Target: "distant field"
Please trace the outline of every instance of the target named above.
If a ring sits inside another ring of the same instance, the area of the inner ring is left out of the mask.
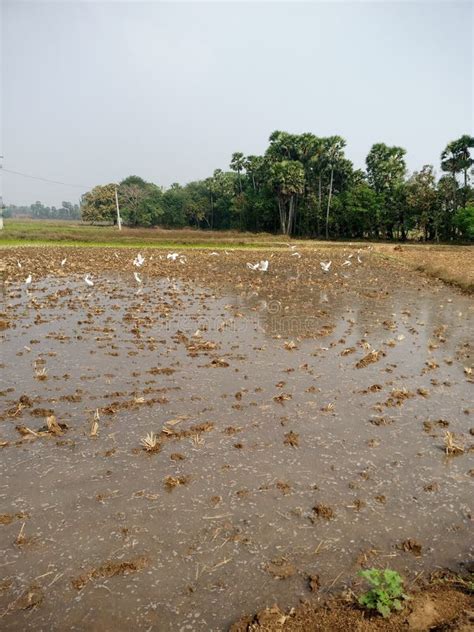
[[[124,227],[121,232],[114,226],[96,226],[86,225],[78,222],[51,220],[24,220],[7,219],[0,237],[0,244],[9,245],[20,245],[26,243],[45,243],[50,244],[59,242],[63,245],[95,245],[150,246],[163,247],[176,246],[187,247],[259,247],[284,245],[283,237],[262,233],[258,234],[229,231],[216,232],[197,230],[187,228],[170,230],[158,228],[139,228],[135,229]]]
[[[61,246],[158,248],[203,249],[247,249],[252,250],[287,249],[289,239],[281,235],[242,233],[234,231],[212,232],[187,228],[170,230],[160,228],[144,229],[124,228],[121,232],[114,226],[91,226],[76,222],[52,220],[24,220],[7,219],[3,230],[0,234],[0,246],[53,245]],[[377,243],[341,241],[299,240],[291,239],[292,244],[297,246],[298,250],[331,249],[335,248],[352,251],[356,248],[370,248],[373,253],[379,256],[395,259],[416,270],[455,285],[471,293],[474,289],[474,246],[421,244],[417,243],[409,243],[398,246],[392,243],[382,242]],[[333,256],[328,250],[327,257]]]

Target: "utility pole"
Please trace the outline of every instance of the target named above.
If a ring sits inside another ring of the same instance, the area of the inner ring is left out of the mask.
[[[120,213],[118,197],[117,187],[115,184],[115,198],[117,217],[117,221],[118,229],[120,230],[122,229]]]

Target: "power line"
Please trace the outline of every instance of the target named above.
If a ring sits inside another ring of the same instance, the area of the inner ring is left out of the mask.
[[[25,173],[7,169],[3,167],[2,171],[13,174],[28,178],[42,181],[61,185],[65,186],[74,187],[85,189],[91,188],[86,185],[66,183],[61,181],[57,181],[37,176],[30,175]]]

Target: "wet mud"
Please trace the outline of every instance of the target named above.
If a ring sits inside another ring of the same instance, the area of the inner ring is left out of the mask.
[[[323,596],[344,588],[362,566],[390,566],[410,577],[437,567],[459,568],[472,554],[473,415],[472,299],[454,289],[364,251],[308,252],[297,258],[289,252],[187,252],[173,261],[157,250],[143,251],[144,264],[134,266],[134,249],[5,248],[0,254],[7,267],[0,309],[1,364],[0,403],[0,627],[5,630],[225,630],[245,612],[255,612],[275,602],[284,608],[314,593]],[[250,270],[245,264],[269,260],[268,271]],[[333,258],[328,274],[319,263]],[[90,273],[92,287],[83,280]]]

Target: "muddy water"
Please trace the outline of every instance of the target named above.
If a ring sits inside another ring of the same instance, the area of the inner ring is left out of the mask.
[[[252,287],[217,291],[172,279],[148,279],[140,290],[128,280],[113,276],[101,279],[91,290],[74,278],[46,279],[30,290],[11,285],[4,294],[2,308],[12,325],[3,331],[0,440],[7,443],[1,450],[0,513],[11,517],[11,523],[0,525],[0,627],[5,630],[224,630],[235,618],[277,601],[283,607],[309,596],[307,576],[319,575],[321,595],[349,584],[362,563],[396,568],[408,576],[439,566],[455,567],[468,559],[472,540],[472,436],[472,385],[463,368],[471,366],[472,302],[449,288],[372,290],[321,291],[296,279],[277,296]],[[49,412],[69,427],[62,436],[21,436],[16,427],[22,424],[37,433]],[[110,577],[98,570],[107,562],[127,562],[145,559],[138,571]],[[448,428],[467,449],[461,456],[445,458],[443,437]],[[147,455],[139,442],[150,430],[162,436],[161,452]],[[354,365],[372,349],[383,352],[378,361],[358,369]],[[167,476],[190,478],[170,492],[164,484]],[[399,547],[410,538],[421,545],[421,556]],[[95,410],[100,414],[98,437],[89,436]],[[329,521],[313,510],[317,504],[333,511]],[[178,438],[161,433],[188,430],[199,424],[207,424]],[[37,605],[27,609],[20,597],[26,592]],[[85,576],[81,591],[71,582]],[[17,405],[22,394],[30,398],[22,408]]]

